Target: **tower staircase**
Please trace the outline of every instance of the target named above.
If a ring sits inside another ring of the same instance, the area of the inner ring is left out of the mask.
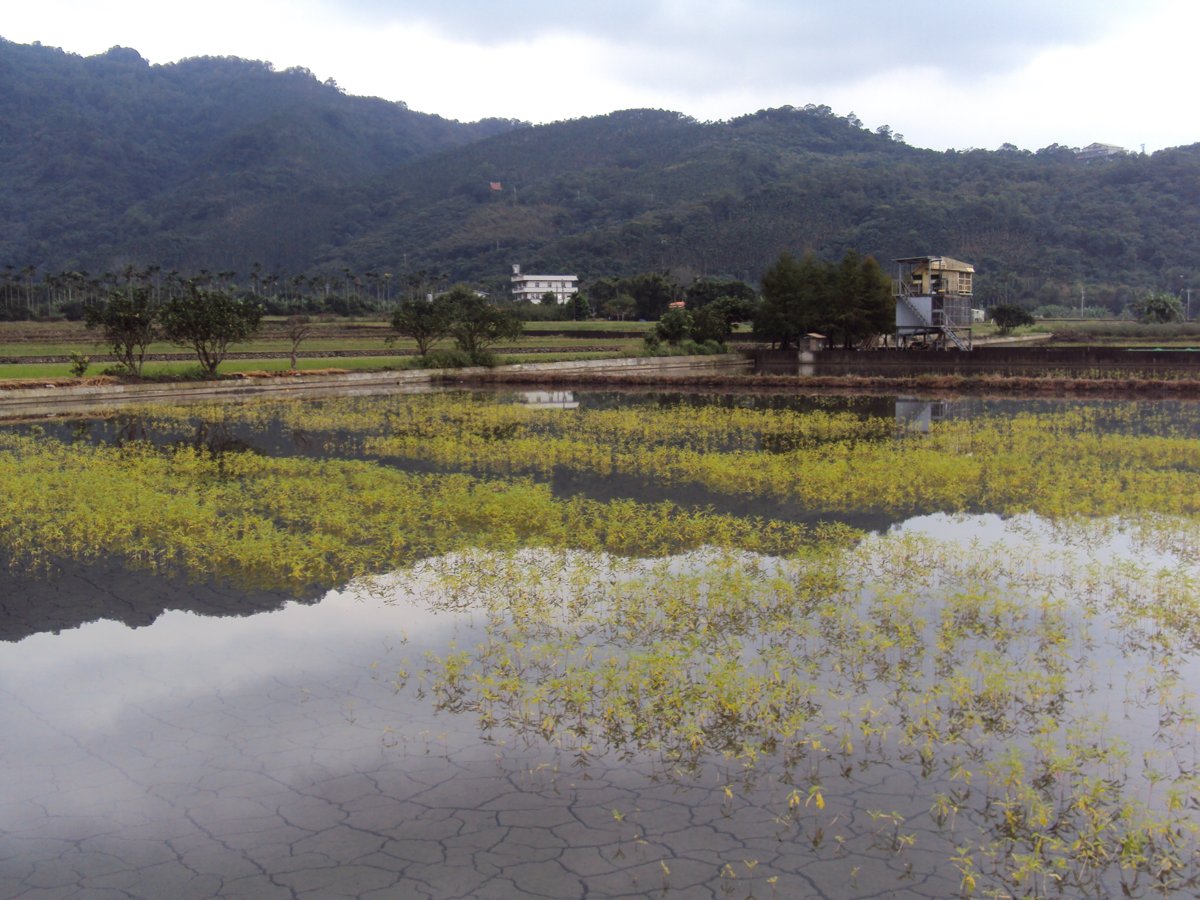
[[[914,303],[906,287],[901,285],[897,298],[921,325],[925,332],[939,335],[941,339],[954,344],[957,349],[964,351],[970,350],[972,345],[969,328],[964,333],[950,321],[944,309],[934,308],[929,315]]]

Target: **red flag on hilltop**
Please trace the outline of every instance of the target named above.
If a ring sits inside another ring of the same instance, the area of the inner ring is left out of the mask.
[[[502,182],[490,182],[490,187],[492,191],[502,191]]]

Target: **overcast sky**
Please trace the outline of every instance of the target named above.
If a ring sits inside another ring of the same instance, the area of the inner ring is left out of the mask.
[[[187,3],[158,0],[5,0],[0,35],[18,43],[39,42],[88,56],[118,45],[134,48],[154,64],[207,54],[267,60],[280,69],[304,65],[322,79],[334,78],[347,92],[406,102],[413,109],[467,121],[489,116],[547,122],[639,107],[673,109],[703,120],[725,119],[776,105],[826,104],[842,116],[854,111],[868,128],[888,124],[914,146],[996,149],[1006,141],[1031,150],[1057,143],[1078,147],[1097,141],[1148,151],[1200,141],[1196,70],[1200,57],[1200,2],[1193,0],[625,0],[230,0]]]

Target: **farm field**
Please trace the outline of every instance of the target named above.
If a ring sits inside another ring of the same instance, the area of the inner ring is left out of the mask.
[[[1200,348],[1200,323],[1194,322],[1163,324],[1146,324],[1124,321],[1074,319],[1076,320],[1042,320],[1034,327],[1018,329],[1017,333],[1036,333],[1049,331],[1054,334],[1053,346],[1107,346],[1158,347],[1173,349]]]
[[[0,322],[0,355],[36,350],[46,353],[79,349],[80,345],[99,347],[103,345],[98,331],[88,329],[80,322],[55,321],[51,322]],[[392,330],[384,319],[314,319],[311,325],[313,333],[301,346],[333,344],[351,349],[355,347],[379,347]],[[525,322],[525,330],[529,336],[554,335],[562,332],[637,335],[652,330],[654,323],[601,321],[575,322],[535,322]],[[284,319],[266,317],[258,338],[246,346],[252,348],[287,344]],[[168,343],[152,345],[164,352],[179,348]]]
[[[56,322],[52,323],[0,323],[0,380],[30,378],[65,378],[71,374],[70,353],[82,353],[91,359],[89,374],[96,374],[113,365],[106,346],[97,342],[98,334],[87,330],[81,323]],[[313,335],[300,344],[297,370],[340,368],[355,370],[404,366],[406,358],[417,354],[414,342],[401,338],[388,345],[384,340],[392,333],[384,321],[315,321]],[[525,336],[519,341],[498,346],[495,352],[504,360],[536,357],[539,361],[636,355],[643,349],[639,333],[646,331],[647,323],[534,323],[528,323]],[[291,345],[279,321],[267,320],[259,336],[247,343],[232,345],[229,358],[221,365],[221,373],[287,370]],[[195,370],[194,356],[184,348],[161,341],[148,346],[146,377],[178,377]],[[438,347],[452,345],[448,340]],[[555,333],[566,330],[569,335]]]
[[[1200,675],[1200,405],[1191,402],[946,399],[529,390],[156,407],[0,426],[0,674],[1,781],[0,893],[15,895],[68,883],[84,891],[321,895],[414,890],[429,897],[580,896],[1192,896],[1197,886],[1197,702],[1190,689]]]

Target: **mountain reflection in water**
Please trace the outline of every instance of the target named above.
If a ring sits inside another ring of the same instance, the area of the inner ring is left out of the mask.
[[[948,861],[957,835],[945,835],[930,819],[930,790],[913,759],[862,749],[839,778],[824,780],[819,813],[804,780],[794,809],[787,799],[786,769],[764,756],[757,768],[715,752],[684,772],[647,747],[585,747],[590,740],[544,740],[536,731],[499,727],[481,731],[476,716],[441,712],[423,665],[485,641],[496,619],[480,606],[438,600],[458,576],[438,581],[438,562],[326,596],[313,603],[286,602],[272,611],[227,618],[173,610],[138,628],[105,620],[0,645],[0,896],[409,896],[625,896],[652,893],[712,897],[765,895],[942,897],[959,893],[963,875]],[[938,540],[983,541],[1016,554],[1049,549],[1055,537],[1036,520],[935,516],[911,521],[893,532]],[[1153,553],[1119,528],[1106,536],[1060,549],[1081,559],[1136,553],[1148,565],[1181,565],[1170,548]],[[175,605],[198,608],[212,602],[213,593],[177,583]],[[972,835],[986,820],[966,802],[957,834]],[[1153,732],[1158,710],[1133,710],[1135,731]],[[1194,658],[1179,669],[1183,678],[1197,677]],[[1108,677],[1121,679],[1119,659],[1110,658]],[[702,553],[671,563],[687,570]]]

